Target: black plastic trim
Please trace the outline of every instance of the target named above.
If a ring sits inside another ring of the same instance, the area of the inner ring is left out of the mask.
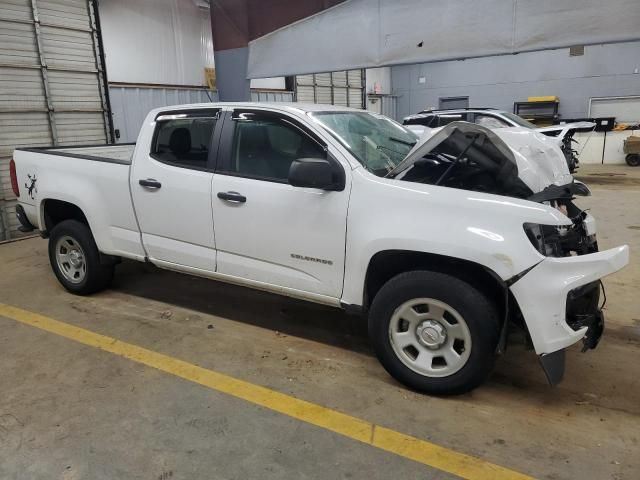
[[[29,151],[34,151],[53,150],[58,149],[81,148],[110,147],[119,146],[136,145],[136,142],[126,142],[125,143],[107,144],[103,143],[95,144],[72,144],[52,146],[42,147],[19,147],[14,150]]]
[[[365,311],[365,309],[362,305],[349,304],[341,301],[340,304],[341,307],[347,314],[352,315],[360,316],[364,315]]]
[[[204,117],[211,116],[211,114],[215,114],[215,116],[219,116],[221,112],[221,107],[200,107],[191,109],[187,108],[168,110],[160,112],[154,117],[156,121],[159,117],[167,115],[184,115],[188,117]]]
[[[545,201],[565,199],[573,199],[575,195],[582,196],[590,196],[591,192],[586,185],[580,182],[573,181],[565,185],[557,186],[559,185],[550,185],[541,191],[534,194],[527,198],[527,200],[540,203]]]
[[[466,111],[476,111],[474,110],[483,111],[498,111],[500,110],[493,107],[459,107],[461,108],[438,109],[423,110],[417,113],[419,114],[428,113],[447,112],[463,110]]]
[[[288,185],[288,181],[285,179],[276,178],[268,177],[253,175],[242,173],[226,171],[215,171],[216,175],[220,175],[227,176],[243,178],[254,180],[267,181],[267,182],[284,184]]]
[[[18,230],[23,233],[27,233],[36,230],[36,227],[32,225],[28,219],[23,207],[21,204],[16,204],[16,216],[20,223],[21,224]]]
[[[544,260],[539,260],[541,261],[537,263],[517,274],[508,279],[504,282],[507,287],[509,287],[516,283],[516,282],[522,278],[534,268],[542,262]]]
[[[140,179],[138,182],[141,186],[145,187],[158,189],[161,188],[162,184],[156,180],[154,179]]]
[[[566,358],[566,354],[564,348],[555,352],[540,355],[539,358],[541,365],[548,381],[551,386],[554,386],[560,383],[563,379],[565,370]]]
[[[56,151],[61,149],[80,148],[110,147],[117,146],[136,145],[136,143],[124,143],[120,144],[108,144],[86,145],[70,145],[66,146],[44,147],[18,148],[14,150],[19,151],[24,151],[34,153],[39,153],[43,154],[88,160],[106,163],[110,163],[129,166],[131,164],[131,160],[123,160],[105,157],[100,157],[89,155],[76,154],[72,153]]]
[[[245,203],[247,199],[245,196],[237,192],[230,191],[228,192],[219,192],[217,193],[217,197],[223,200],[228,201],[241,203]]]

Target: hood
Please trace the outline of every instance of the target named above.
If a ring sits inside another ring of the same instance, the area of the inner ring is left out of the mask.
[[[556,125],[545,127],[537,128],[536,131],[548,136],[555,137],[562,139],[568,134],[572,135],[577,131],[584,132],[594,130],[596,123],[583,121],[584,122],[576,122]]]
[[[518,169],[518,175],[527,186],[535,193],[539,192],[551,185],[564,185],[572,182],[573,178],[569,171],[565,156],[560,147],[553,139],[535,131],[521,127],[512,127],[493,130],[508,146],[513,153]]]
[[[499,188],[521,190],[519,183],[523,184],[533,193],[537,193],[552,185],[562,185],[573,182],[564,155],[554,140],[533,130],[520,127],[504,128],[491,130],[479,125],[465,122],[453,122],[444,127],[433,129],[426,129],[418,142],[396,168],[390,172],[389,176],[401,177],[401,173],[406,171],[418,161],[424,162],[424,157],[433,157],[432,162],[437,162],[436,155],[444,154],[455,158],[475,136],[477,143],[464,153],[474,171],[466,175],[465,182],[473,181],[470,177],[481,178],[485,184],[489,183],[488,176],[492,176]]]

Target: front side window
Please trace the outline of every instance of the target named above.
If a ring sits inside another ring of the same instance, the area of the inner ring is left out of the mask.
[[[164,120],[160,117],[156,122],[157,124],[151,151],[151,156],[157,160],[187,168],[207,168],[211,138],[217,120],[215,116],[197,116],[195,117],[176,118]]]
[[[231,162],[227,170],[244,176],[279,181],[287,181],[291,164],[294,160],[302,158],[326,158],[326,153],[323,147],[308,135],[287,120],[276,117],[264,116],[247,113],[243,113],[233,120],[235,124],[231,154]]]
[[[319,124],[340,141],[361,164],[370,171],[379,176],[384,176],[402,161],[417,141],[418,136],[405,127],[384,116],[367,112],[330,111],[328,112],[316,112],[311,115]]]

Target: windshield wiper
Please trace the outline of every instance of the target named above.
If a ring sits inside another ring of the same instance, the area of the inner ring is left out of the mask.
[[[394,142],[399,143],[412,147],[418,142],[416,141],[411,142],[393,137],[388,137],[388,139]]]
[[[404,153],[397,151],[385,146],[381,145],[376,145],[375,149],[376,148],[378,150],[385,150],[401,156],[405,155]]]

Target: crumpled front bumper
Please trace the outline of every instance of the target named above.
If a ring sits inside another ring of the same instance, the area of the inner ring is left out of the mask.
[[[538,355],[547,355],[565,348],[582,339],[587,333],[589,326],[585,325],[575,330],[567,323],[567,299],[570,292],[600,279],[623,268],[629,262],[629,247],[625,245],[604,251],[585,255],[558,258],[547,257],[513,284],[510,289],[519,306],[527,326],[535,350]]]

